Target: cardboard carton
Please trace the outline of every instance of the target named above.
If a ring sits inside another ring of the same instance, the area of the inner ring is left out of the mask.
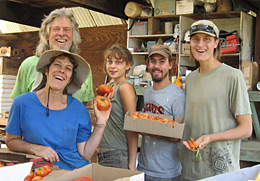
[[[258,74],[259,68],[257,62],[249,61],[242,61],[241,65],[241,69],[244,75],[246,80],[246,84],[248,88],[248,90],[256,90],[256,86],[258,81]]]
[[[24,50],[20,49],[15,49],[11,47],[0,47],[0,56],[5,57],[18,57],[23,58],[25,57]]]
[[[171,0],[155,0],[154,3],[154,16],[171,15],[175,15],[175,1]]]
[[[33,169],[38,168],[45,165],[49,165],[49,166],[53,167],[54,164],[47,161],[42,158],[35,155],[23,153],[21,152],[17,152],[11,151],[7,148],[1,148],[0,151],[0,161],[2,161],[6,166],[11,165],[22,163],[31,162],[33,162],[32,167]]]
[[[193,0],[176,0],[176,15],[187,14],[191,14],[193,13],[194,5],[194,4]]]
[[[94,181],[144,181],[144,174],[143,172],[127,170],[128,169],[122,169],[102,166],[96,163],[93,163],[86,166],[76,170],[72,171],[70,171],[59,176],[58,177],[48,178],[48,176],[44,177],[44,181],[72,181],[77,178],[80,177],[85,176],[89,177]]]
[[[14,164],[16,165],[6,166],[0,167],[0,180],[5,181],[20,181],[24,180],[24,179],[30,172],[32,166],[32,162],[26,162],[28,163]]]
[[[185,43],[183,44],[182,45],[182,54],[189,55],[190,55],[190,44],[189,43]]]
[[[184,128],[185,124],[184,122],[184,118],[179,117],[175,117],[175,121],[176,121],[174,128],[172,123],[165,123],[151,120],[147,119],[137,118],[134,121],[134,118],[128,115],[133,113],[128,111],[125,115],[124,124],[124,129],[127,130],[151,134],[163,136],[175,138],[182,138]],[[169,119],[169,120],[173,118],[172,116],[158,114],[148,113],[150,117],[151,116],[159,116],[165,119],[165,118]],[[139,114],[144,114],[140,112]]]
[[[18,70],[20,66],[23,61],[22,59],[13,59],[9,57],[0,57],[0,74],[3,75],[17,75],[18,71]]]
[[[255,180],[256,177],[260,169],[260,164],[252,167],[251,167],[240,169],[240,170],[227,173],[211,177],[200,180],[203,181],[240,181]]]

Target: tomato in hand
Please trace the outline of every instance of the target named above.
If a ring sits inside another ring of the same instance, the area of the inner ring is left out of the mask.
[[[38,170],[37,168],[35,172],[36,176],[40,176],[43,177],[47,175],[48,175],[48,174],[47,170],[43,167],[39,167]]]
[[[106,94],[108,95],[109,93],[113,92],[113,88],[110,86],[106,84],[102,84],[104,85],[100,85],[97,89],[97,94],[103,96]]]
[[[96,96],[95,101],[97,102],[97,106],[98,110],[102,111],[105,110],[109,109],[110,105],[110,102],[108,98],[103,96]]]
[[[80,177],[73,180],[74,181],[93,181],[91,178],[83,176],[84,177]]]

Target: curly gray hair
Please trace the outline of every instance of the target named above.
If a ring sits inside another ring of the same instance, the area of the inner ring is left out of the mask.
[[[38,45],[36,49],[36,56],[40,56],[45,51],[50,49],[47,38],[48,35],[49,37],[50,32],[50,28],[52,23],[55,18],[60,17],[66,17],[70,19],[72,23],[73,33],[73,39],[72,44],[69,51],[73,53],[79,53],[80,50],[78,44],[81,43],[81,39],[78,26],[79,26],[78,23],[77,23],[72,11],[64,8],[60,8],[62,9],[57,9],[53,11],[47,16],[43,19],[39,33],[40,40]]]

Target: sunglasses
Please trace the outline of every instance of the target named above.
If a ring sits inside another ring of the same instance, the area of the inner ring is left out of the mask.
[[[216,37],[216,33],[214,29],[214,28],[208,25],[195,25],[191,27],[190,30],[190,34],[191,34],[198,31],[203,31],[214,34]]]

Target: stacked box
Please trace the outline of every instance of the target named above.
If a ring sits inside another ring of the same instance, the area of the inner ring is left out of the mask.
[[[170,15],[174,15],[176,14],[175,7],[175,1],[171,0],[155,0],[154,3],[154,16]]]
[[[14,57],[1,57],[0,55],[0,74],[3,75],[17,75],[18,71],[18,70],[20,66],[23,61],[23,59],[17,59]]]
[[[16,80],[16,76],[14,75],[0,75],[0,113],[9,112],[10,109],[13,101],[10,97],[12,91],[14,87]]]

